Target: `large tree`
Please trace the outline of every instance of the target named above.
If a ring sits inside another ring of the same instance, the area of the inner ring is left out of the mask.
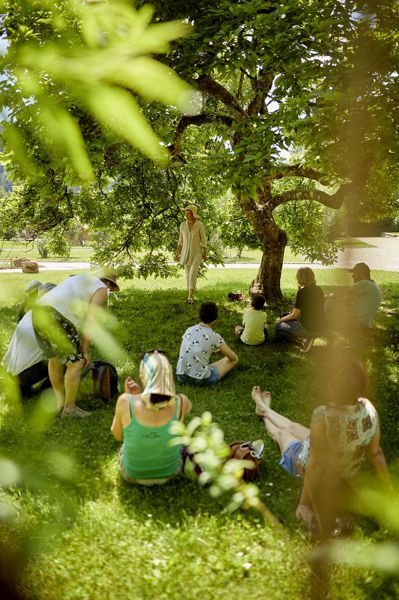
[[[4,61],[10,75],[1,83],[6,103],[11,107],[12,120],[6,130],[7,148],[12,147],[16,178],[26,179],[12,199],[17,217],[35,223],[37,232],[60,226],[76,215],[106,232],[100,240],[100,260],[112,258],[129,274],[170,273],[166,260],[157,250],[163,246],[170,250],[175,240],[177,219],[182,202],[197,201],[210,221],[216,216],[207,200],[231,188],[240,208],[258,237],[264,253],[258,277],[269,301],[281,300],[280,277],[287,236],[284,227],[291,223],[305,234],[306,243],[317,237],[310,256],[331,260],[331,245],[311,231],[323,206],[337,208],[345,202],[349,211],[370,217],[385,213],[397,185],[398,125],[394,108],[397,97],[397,44],[394,36],[398,10],[385,3],[363,5],[359,2],[286,0],[278,2],[259,0],[159,0],[155,5],[154,17],[161,29],[149,25],[150,12],[133,12],[129,1],[85,4],[64,0],[50,8],[51,3],[8,0],[9,14],[2,22],[11,43]],[[177,18],[192,27],[190,34],[172,47],[159,66],[141,59],[150,50],[167,50],[165,43],[183,31],[175,27],[162,29],[162,22]],[[199,91],[196,102],[184,103],[184,89],[173,75],[174,70]],[[128,146],[128,141],[164,163],[157,168]],[[143,123],[144,113],[164,143],[160,146]],[[158,103],[178,100],[184,116]],[[77,191],[70,185],[86,180],[95,181]],[[166,145],[173,160],[166,165]],[[105,17],[108,5],[112,11],[112,20]]]
[[[291,0],[277,1],[251,0],[189,1],[163,0],[155,3],[157,19],[183,18],[193,24],[195,33],[176,45],[168,57],[169,63],[203,95],[201,114],[181,117],[170,149],[176,160],[192,161],[196,154],[183,142],[189,128],[212,124],[211,136],[223,139],[225,152],[215,154],[213,167],[208,174],[223,172],[242,210],[259,238],[263,253],[258,279],[269,301],[281,299],[280,279],[287,234],[277,223],[276,214],[284,205],[305,201],[338,209],[345,201],[352,213],[381,214],[388,210],[397,182],[396,170],[398,121],[395,115],[397,48],[395,34],[399,11],[388,3],[342,2],[338,0]],[[299,158],[297,163],[289,162],[283,158],[295,149]]]

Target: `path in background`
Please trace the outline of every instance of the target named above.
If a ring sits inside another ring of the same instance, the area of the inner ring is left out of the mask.
[[[364,262],[368,264],[371,270],[399,271],[399,237],[384,237],[372,238],[367,237],[363,238],[357,238],[366,243],[377,247],[374,248],[363,247],[355,248],[347,248],[343,251],[339,253],[338,258],[337,266],[344,268],[349,268],[358,262]]]
[[[318,263],[284,263],[283,268],[297,269],[303,266],[310,266],[314,269],[330,269],[335,267],[344,268],[350,268],[358,262],[364,262],[368,264],[371,270],[378,270],[399,272],[399,237],[385,238],[380,237],[376,238],[357,238],[366,243],[375,247],[363,247],[347,248],[338,254],[337,262],[332,266],[325,266]],[[54,270],[80,270],[90,268],[90,263],[84,262],[45,262],[39,261],[40,272]],[[228,263],[224,267],[220,266],[209,265],[209,268],[240,269],[256,268],[260,267],[258,263]],[[1,269],[0,273],[8,273],[12,272],[21,273],[20,269]]]

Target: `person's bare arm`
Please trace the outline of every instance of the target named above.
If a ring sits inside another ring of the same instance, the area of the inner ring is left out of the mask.
[[[183,244],[183,237],[182,228],[180,225],[179,235],[179,239],[177,247],[176,246],[175,259],[177,261],[179,261]]]
[[[111,427],[111,431],[114,437],[118,441],[123,441],[123,426],[121,414],[123,409],[123,407],[126,401],[126,394],[122,394],[118,399],[116,404],[114,418]]]
[[[181,420],[183,421],[186,416],[191,412],[192,406],[191,402],[190,401],[186,395],[182,394],[179,396],[181,397],[182,405]]]
[[[89,304],[89,308],[86,316],[86,320],[91,320],[89,319],[95,318],[95,312],[98,306],[103,305],[107,297],[107,288],[103,287],[95,291],[92,297]],[[88,352],[90,341],[90,339],[87,335],[83,337],[82,344],[83,352],[85,356],[86,363],[89,361]]]
[[[293,320],[299,320],[301,315],[301,310],[297,308],[293,308],[292,312],[290,314],[276,320],[276,324],[279,323],[288,321]]]
[[[323,464],[325,448],[325,429],[323,421],[318,421],[310,425],[310,445],[309,454],[306,466],[301,496],[296,511],[296,516],[310,526],[315,510],[315,503],[314,499],[316,490],[318,485],[323,468]]]
[[[233,362],[238,362],[238,357],[234,351],[224,342],[223,342],[218,351],[230,361]]]
[[[390,482],[390,477],[387,465],[385,458],[384,453],[380,445],[380,426],[378,421],[375,434],[374,434],[373,438],[368,446],[366,451],[368,459],[375,473],[380,480],[384,483],[389,484]]]

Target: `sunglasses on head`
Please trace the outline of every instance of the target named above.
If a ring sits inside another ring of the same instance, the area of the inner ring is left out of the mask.
[[[143,360],[144,356],[147,354],[157,353],[162,354],[166,356],[166,352],[164,350],[160,349],[151,349],[144,352],[140,355],[140,360]]]

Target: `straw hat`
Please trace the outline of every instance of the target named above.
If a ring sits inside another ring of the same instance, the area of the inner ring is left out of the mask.
[[[187,211],[191,211],[193,215],[193,216],[196,220],[198,217],[197,207],[194,205],[190,204],[185,207],[181,209],[181,210],[185,212]]]
[[[100,279],[109,281],[113,283],[117,292],[120,289],[116,281],[118,274],[114,271],[110,270],[106,268],[102,268],[98,276],[99,278]]]

